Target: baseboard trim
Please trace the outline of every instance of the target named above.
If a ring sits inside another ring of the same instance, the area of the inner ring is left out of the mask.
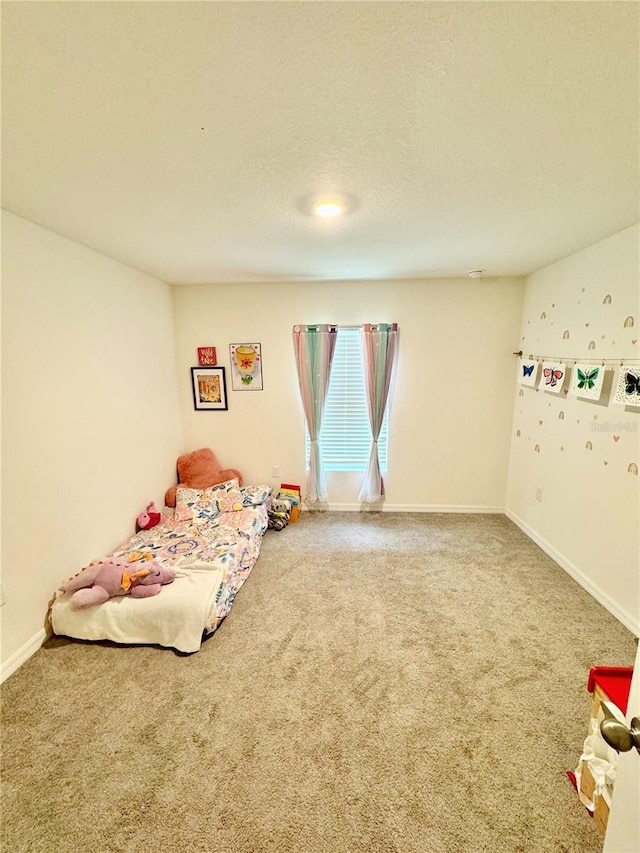
[[[331,503],[326,507],[329,511],[352,512],[378,512],[421,513],[463,513],[476,514],[480,513],[491,514],[504,514],[504,507],[471,506],[451,505],[395,504],[389,504],[385,502],[372,504],[358,503]]]
[[[592,581],[579,569],[537,533],[512,510],[505,508],[504,513],[512,521],[533,541],[595,599],[603,606],[636,637],[640,637],[640,623],[615,602],[596,584]]]
[[[4,682],[7,678],[23,665],[23,663],[35,653],[42,645],[47,638],[47,634],[44,627],[0,666],[0,683]]]

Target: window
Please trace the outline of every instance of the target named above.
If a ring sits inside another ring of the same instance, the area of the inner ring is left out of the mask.
[[[365,389],[365,383],[359,329],[338,329],[329,387],[320,435],[320,446],[325,471],[366,471],[369,461],[372,438]],[[382,472],[387,472],[388,438],[388,409],[386,410],[378,443],[380,468]],[[306,430],[306,457],[308,465],[309,451],[309,436]]]

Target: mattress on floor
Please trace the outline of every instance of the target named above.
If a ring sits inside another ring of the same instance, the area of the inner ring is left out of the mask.
[[[267,509],[263,503],[233,512],[225,512],[205,524],[175,523],[172,512],[164,516],[161,524],[149,530],[141,532],[100,560],[111,558],[130,562],[134,568],[151,559],[176,571],[175,582],[163,586],[159,594],[149,598],[136,599],[129,595],[113,598],[103,603],[76,610],[71,609],[69,596],[59,594],[51,606],[50,619],[54,633],[84,640],[107,640],[127,644],[156,644],[186,652],[197,652],[204,636],[214,632],[231,609],[236,594],[249,575],[259,555],[263,535],[267,528]]]

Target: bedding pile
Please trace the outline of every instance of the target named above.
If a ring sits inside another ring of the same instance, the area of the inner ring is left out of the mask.
[[[176,571],[176,579],[153,598],[136,599],[129,595],[112,598],[100,604],[78,610],[71,609],[69,595],[58,594],[52,605],[50,615],[54,633],[87,640],[108,640],[128,644],[156,644],[189,653],[197,651],[204,636],[213,633],[230,611],[236,594],[246,580],[258,557],[263,536],[267,528],[267,509],[271,488],[267,486],[250,486],[242,488],[233,480],[203,491],[178,487],[175,511],[164,511],[160,525],[141,531],[111,553],[102,558],[129,562],[134,567],[142,567],[149,559]]]

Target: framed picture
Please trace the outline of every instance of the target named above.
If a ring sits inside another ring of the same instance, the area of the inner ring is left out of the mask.
[[[198,362],[200,366],[212,366],[217,364],[216,348],[211,346],[197,347],[198,355]]]
[[[214,367],[191,367],[194,404],[196,410],[228,410],[225,374],[225,368],[220,366]]]
[[[230,344],[230,358],[233,390],[263,390],[262,356],[260,343],[243,343],[241,344]]]

